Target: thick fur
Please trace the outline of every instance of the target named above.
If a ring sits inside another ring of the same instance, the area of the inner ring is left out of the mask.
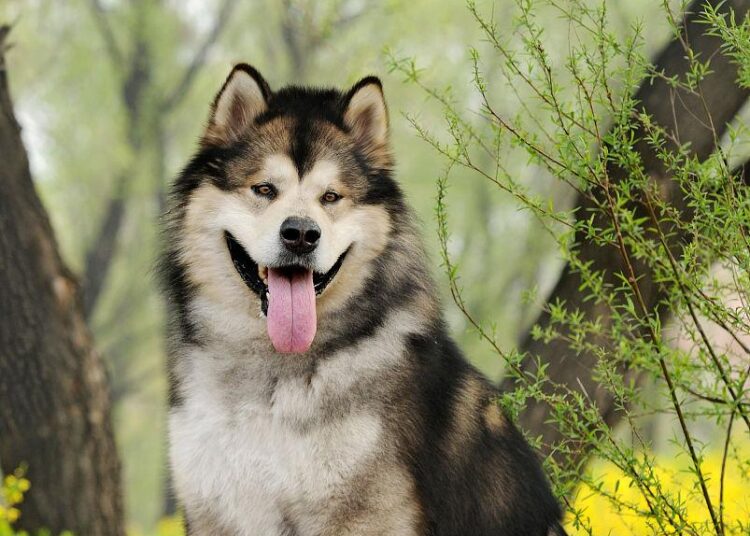
[[[161,265],[170,318],[169,361],[171,410],[169,420],[171,471],[190,535],[250,536],[365,535],[561,535],[560,511],[534,453],[494,401],[498,393],[464,358],[446,331],[412,217],[392,173],[382,88],[376,78],[366,78],[348,92],[291,87],[272,92],[258,72],[248,66],[237,66],[218,95],[200,149],[175,182],[165,230],[165,249]],[[274,265],[283,254],[276,246],[279,221],[289,214],[315,218],[322,230],[321,243],[310,266],[324,273],[349,248],[339,272],[317,300],[318,331],[310,351],[299,355],[276,354],[267,336],[259,298],[235,271],[223,235],[229,230],[259,265]],[[251,187],[269,179],[278,186],[278,198],[258,199]],[[319,197],[328,187],[345,193],[336,205],[321,205]]]

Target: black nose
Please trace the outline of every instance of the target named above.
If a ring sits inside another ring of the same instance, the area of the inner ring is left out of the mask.
[[[280,233],[281,241],[288,250],[296,254],[304,254],[312,252],[317,246],[321,233],[319,226],[310,218],[293,216],[286,219],[282,224],[280,228]]]

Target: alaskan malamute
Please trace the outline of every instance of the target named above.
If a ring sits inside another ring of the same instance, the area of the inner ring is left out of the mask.
[[[436,535],[496,536],[561,534],[560,510],[533,451],[495,403],[496,389],[467,362],[447,333],[412,214],[392,173],[388,119],[380,80],[369,76],[345,92],[291,86],[273,92],[258,72],[248,65],[236,65],[215,99],[199,150],[173,185],[162,267],[170,320],[169,365],[170,380],[169,449],[174,486],[185,515],[189,536]]]

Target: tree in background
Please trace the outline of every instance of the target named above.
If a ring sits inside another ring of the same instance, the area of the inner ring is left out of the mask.
[[[9,95],[4,57],[9,27],[0,28],[0,153],[3,157],[0,173],[0,272],[4,288],[0,296],[0,450],[1,473],[12,473],[18,466],[26,466],[34,485],[24,504],[20,527],[32,531],[47,527],[56,534],[64,530],[72,530],[79,534],[104,534],[116,536],[124,534],[124,515],[121,498],[120,469],[110,418],[111,410],[107,377],[103,363],[95,350],[83,316],[77,281],[61,259],[49,220],[35,190]]]

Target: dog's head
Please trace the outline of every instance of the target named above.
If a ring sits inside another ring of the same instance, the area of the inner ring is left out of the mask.
[[[404,209],[401,191],[391,176],[387,110],[380,81],[373,77],[364,78],[347,92],[291,87],[273,92],[260,74],[247,64],[235,67],[215,99],[199,151],[174,185],[180,231],[172,234],[170,247],[184,281],[212,311],[218,322],[233,322],[239,313],[257,332],[261,323],[277,352],[302,353],[310,348],[321,318],[337,312],[362,289],[374,268],[374,259],[383,254]]]

